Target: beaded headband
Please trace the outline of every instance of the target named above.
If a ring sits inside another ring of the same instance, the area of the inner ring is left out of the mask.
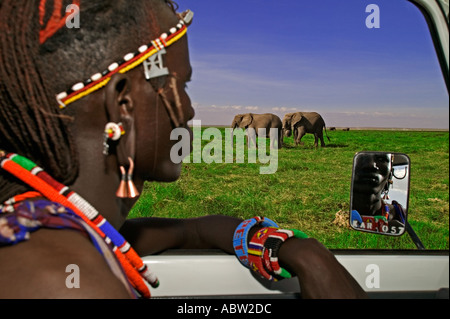
[[[105,86],[110,80],[111,76],[117,73],[125,73],[143,63],[144,62],[146,78],[148,79],[169,74],[167,69],[162,66],[162,60],[161,55],[165,53],[165,49],[183,37],[187,31],[187,27],[191,22],[193,15],[192,11],[188,11],[182,18],[176,26],[170,29],[168,33],[164,33],[158,38],[154,40],[149,44],[141,46],[136,52],[126,54],[120,61],[112,63],[107,69],[102,72],[97,73],[91,76],[88,80],[74,84],[69,90],[57,94],[56,99],[61,109],[74,102]]]

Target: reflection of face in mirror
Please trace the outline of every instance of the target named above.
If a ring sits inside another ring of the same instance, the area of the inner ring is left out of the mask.
[[[355,156],[352,190],[351,217],[351,226],[356,229],[373,232],[394,235],[399,235],[403,234],[406,220],[407,198],[407,183],[398,183],[394,193],[391,191],[397,179],[402,180],[407,180],[408,168],[407,169],[408,160],[406,156],[401,154],[381,153],[360,153]]]

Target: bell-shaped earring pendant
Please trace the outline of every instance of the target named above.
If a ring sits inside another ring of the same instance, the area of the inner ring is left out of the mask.
[[[127,174],[125,169],[122,165],[120,168],[121,172],[121,182],[120,182],[118,190],[116,192],[116,196],[119,198],[126,198],[128,197],[127,186]]]
[[[133,181],[134,161],[130,158],[129,157],[130,166],[127,175],[127,192],[128,198],[135,198],[140,195]]]

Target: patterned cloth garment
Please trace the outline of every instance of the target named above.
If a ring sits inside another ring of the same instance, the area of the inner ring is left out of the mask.
[[[77,218],[69,212],[67,208],[61,205],[44,200],[37,201],[24,201],[16,204],[12,213],[4,212],[0,216],[0,246],[16,244],[29,239],[31,233],[41,228],[62,229],[74,229],[88,237],[90,236]],[[0,209],[1,214],[3,209]]]

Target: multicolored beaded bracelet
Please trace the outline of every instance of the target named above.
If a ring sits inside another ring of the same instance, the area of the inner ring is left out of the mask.
[[[252,270],[258,273],[267,280],[276,281],[286,278],[291,278],[292,276],[288,271],[280,267],[278,260],[278,252],[282,244],[288,239],[294,237],[304,239],[309,237],[306,234],[298,230],[288,230],[270,227],[259,229],[252,238],[248,247],[248,257],[250,264]]]
[[[271,267],[268,256],[264,256],[268,253],[264,245],[268,235],[272,234],[278,230],[278,228],[272,227],[265,227],[256,232],[249,243],[248,248],[248,258],[250,265],[250,269],[259,274],[265,279],[273,281],[277,281],[277,279],[273,277]]]
[[[250,266],[248,259],[248,253],[247,242],[248,234],[251,228],[256,225],[260,225],[264,227],[278,227],[278,225],[273,221],[267,218],[257,216],[250,219],[244,221],[236,228],[233,239],[233,245],[236,255],[243,266],[249,268]]]
[[[281,246],[287,239],[295,237],[297,238],[305,239],[309,237],[304,233],[298,230],[293,229],[293,230],[278,229],[278,230],[268,235],[268,236],[264,243],[264,248],[267,253],[263,256],[270,265],[271,269],[275,275],[279,276],[282,278],[291,278],[292,276],[288,271],[284,269],[279,266],[278,257],[278,252]]]
[[[149,60],[148,64],[154,66],[156,65],[155,61],[151,61],[151,57],[173,44],[183,37],[187,31],[187,27],[191,22],[193,15],[192,11],[188,11],[175,27],[171,28],[168,33],[164,33],[158,38],[146,45],[142,45],[136,52],[126,54],[120,61],[110,64],[106,70],[95,74],[85,81],[74,84],[69,90],[60,93],[56,95],[56,99],[61,109],[103,87],[109,82],[111,77],[117,73],[125,73],[132,69]],[[155,71],[159,75],[167,74]],[[146,69],[146,73],[150,72]]]

